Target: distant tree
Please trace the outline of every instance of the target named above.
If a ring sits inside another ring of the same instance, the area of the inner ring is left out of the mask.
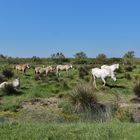
[[[55,55],[55,53],[51,55],[51,58],[54,59],[65,58],[64,54],[61,52],[59,53],[58,51]]]
[[[64,62],[69,62],[69,59],[65,57],[65,55],[61,52],[57,52],[55,55],[55,53],[50,56],[52,57],[50,57],[54,62],[58,64],[62,64]]]
[[[133,51],[129,51],[122,57],[127,58],[134,58],[135,54],[135,52]]]
[[[132,65],[133,61],[132,59],[135,57],[135,52],[133,51],[128,51],[125,55],[124,53],[123,60],[124,64],[128,65]]]
[[[34,56],[32,58],[33,63],[34,62],[41,62],[41,61],[40,57]]]
[[[107,56],[104,54],[98,54],[96,58],[96,59],[100,60],[104,60],[103,61],[107,59]]]
[[[85,52],[82,51],[77,53],[73,56],[76,58],[87,58],[87,56]]]
[[[7,59],[5,58],[7,57],[2,54],[0,54],[0,58],[5,59]]]

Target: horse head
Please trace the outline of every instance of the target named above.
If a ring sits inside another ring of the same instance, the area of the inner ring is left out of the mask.
[[[27,67],[25,68],[30,68],[30,65],[28,64],[24,65]]]
[[[72,70],[73,67],[71,63],[69,66]]]
[[[114,64],[116,65],[116,69],[119,69],[119,64]]]
[[[18,77],[14,80],[13,80],[12,84],[14,88],[16,88],[20,86],[20,78]]]

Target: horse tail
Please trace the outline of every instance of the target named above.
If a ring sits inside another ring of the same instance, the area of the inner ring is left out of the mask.
[[[35,69],[34,71],[35,75],[37,73]]]

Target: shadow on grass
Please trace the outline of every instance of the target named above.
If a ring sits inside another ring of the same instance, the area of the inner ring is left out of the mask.
[[[113,85],[106,83],[106,86],[110,88],[119,88],[126,89],[127,87],[123,85]]]
[[[30,74],[25,74],[25,76],[30,77],[32,75]]]
[[[14,96],[19,96],[23,94],[24,94],[24,92],[19,90],[15,90],[11,91],[4,90],[0,92],[0,97],[7,96],[11,96],[16,95]]]
[[[26,90],[31,89],[28,87],[22,87],[19,89]]]

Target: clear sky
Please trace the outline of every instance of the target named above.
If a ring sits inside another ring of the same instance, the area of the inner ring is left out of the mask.
[[[140,57],[140,0],[0,0],[0,54],[22,57],[33,57],[31,56],[47,57],[54,53],[59,52],[63,52],[66,56],[71,57],[77,52],[83,51],[86,52],[89,57],[96,57],[100,53],[105,53],[109,57],[120,57],[126,52],[130,50],[134,50],[137,57]]]

